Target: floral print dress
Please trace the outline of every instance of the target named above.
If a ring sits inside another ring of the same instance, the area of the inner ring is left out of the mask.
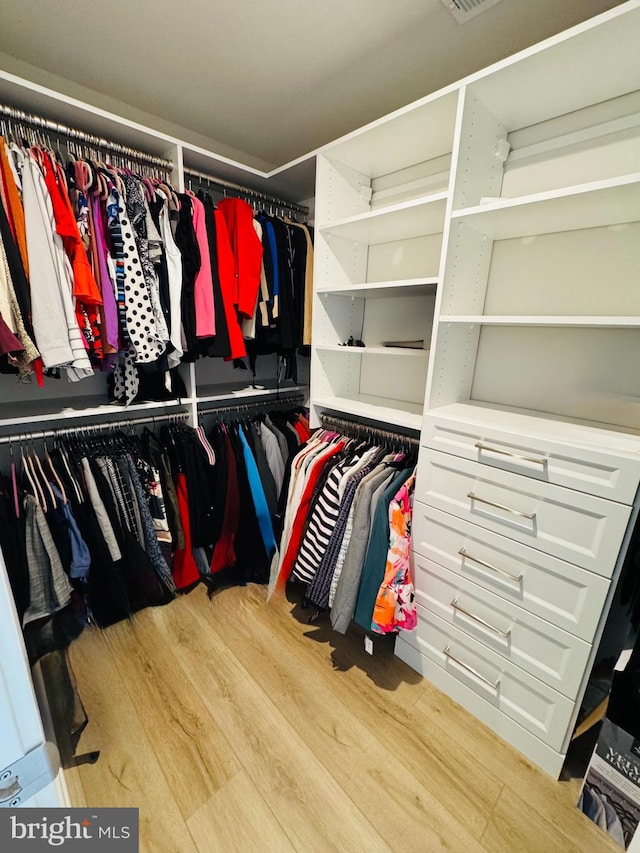
[[[415,629],[417,622],[417,611],[415,601],[415,593],[410,563],[412,507],[412,501],[415,482],[415,469],[390,503],[389,510],[390,537],[384,578],[377,595],[370,629],[377,633],[388,633],[401,630],[408,631]]]

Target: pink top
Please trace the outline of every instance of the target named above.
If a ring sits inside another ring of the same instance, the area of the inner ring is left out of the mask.
[[[201,258],[201,265],[194,284],[194,296],[196,319],[196,336],[200,338],[213,337],[216,333],[212,275],[210,254],[206,226],[204,205],[199,199],[191,195],[193,210],[193,223]]]

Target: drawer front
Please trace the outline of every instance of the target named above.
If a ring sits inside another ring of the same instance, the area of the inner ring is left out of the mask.
[[[640,478],[640,459],[628,454],[619,455],[585,447],[570,446],[546,437],[530,437],[479,424],[474,424],[427,414],[421,437],[422,444],[432,449],[448,453],[489,466],[602,497],[629,505],[633,503]]]
[[[573,634],[592,643],[611,582],[607,579],[448,514],[417,501],[414,505],[412,539],[414,552],[432,560],[453,572]]]
[[[630,514],[630,507],[486,466],[457,457],[421,448],[416,487],[416,499],[535,548],[593,571],[610,574],[617,558]]]
[[[475,584],[416,554],[414,561],[414,570],[417,602],[423,607],[477,640],[569,698],[574,699],[577,695],[591,648],[590,644],[546,622]]]
[[[561,750],[574,707],[572,701],[451,625],[419,606],[418,631],[403,635],[403,640],[439,665],[482,698],[556,750]]]

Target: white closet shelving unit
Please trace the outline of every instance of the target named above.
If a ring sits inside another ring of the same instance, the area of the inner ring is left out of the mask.
[[[108,402],[106,379],[101,373],[77,383],[48,379],[41,390],[34,381],[31,385],[19,385],[13,376],[0,375],[0,433],[35,431],[64,425],[100,422],[162,412],[187,411],[190,422],[195,423],[199,406],[219,402],[221,406],[246,399],[270,399],[279,391],[306,391],[307,369],[302,364],[300,385],[287,382],[277,385],[276,356],[258,357],[256,385],[254,389],[250,371],[240,371],[219,359],[205,359],[179,367],[187,392],[185,397],[164,402],[147,402],[135,403],[126,408]],[[0,72],[0,102],[156,156],[171,160],[173,164],[172,184],[181,191],[186,186],[184,169],[189,168],[254,189],[262,193],[295,201],[310,198],[313,193],[315,163],[312,155],[269,173],[265,173],[181,140],[4,72]]]
[[[342,413],[416,431],[421,427],[425,385],[443,233],[449,195],[451,153],[453,145],[457,92],[447,97],[430,99],[378,121],[324,149],[318,158],[316,193],[316,250],[312,375],[312,407],[316,423],[320,411]],[[365,347],[343,347],[350,337],[364,342]],[[414,347],[393,346],[394,342],[422,342]]]
[[[638,507],[640,458],[640,0],[632,1],[381,119],[269,175],[1,72],[0,100],[173,160],[175,185],[183,188],[185,166],[294,200],[312,196],[311,177],[316,167],[315,283],[311,375],[312,424],[324,410],[421,433],[414,517],[414,571],[420,619],[418,631],[397,638],[396,653],[547,771],[559,774],[618,579]],[[106,405],[102,377],[75,385],[48,382],[44,394],[0,376],[0,432],[63,422],[122,417],[122,408]],[[261,359],[265,389],[258,393],[227,366],[203,361],[183,367],[188,396],[184,400],[130,407],[129,412],[186,407],[193,421],[201,404],[269,393],[274,377]],[[342,346],[351,337],[366,346]],[[396,344],[421,341],[414,349]]]
[[[323,149],[318,162],[316,288],[311,393],[315,413],[326,409],[421,430],[421,440],[414,508],[413,553],[419,628],[396,639],[396,653],[552,775],[561,769],[638,512],[640,454],[640,2],[633,0],[395,113]],[[429,348],[426,392],[422,363],[379,351],[380,341],[400,339],[403,322],[406,338],[424,338]],[[373,349],[355,352],[337,346],[351,334]]]

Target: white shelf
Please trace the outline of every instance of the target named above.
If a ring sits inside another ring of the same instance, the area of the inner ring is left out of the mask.
[[[442,192],[392,205],[318,226],[324,235],[331,235],[352,241],[372,245],[437,233],[443,231],[447,192]]]
[[[220,384],[201,387],[196,399],[198,404],[228,401],[232,403],[242,399],[255,399],[259,398],[266,399],[274,398],[278,395],[286,397],[296,394],[304,394],[306,389],[299,385],[280,385],[278,389],[274,383],[259,381],[257,387],[247,386],[240,389],[234,385],[226,385]]]
[[[515,199],[507,199],[453,212],[453,225],[464,225],[494,240],[499,240],[620,224],[640,220],[640,172],[616,178],[594,182],[559,190],[554,190]]]
[[[385,356],[398,356],[418,358],[428,356],[429,350],[427,349],[406,348],[402,347],[372,346],[359,347],[353,346],[342,346],[338,344],[319,344],[315,346],[317,351],[338,352],[346,354]]]
[[[313,401],[316,406],[327,410],[381,422],[390,427],[397,426],[419,431],[422,423],[423,409],[422,405],[364,395],[359,395],[355,398],[329,397],[317,399]]]
[[[552,117],[572,112],[591,104],[600,103],[624,94],[636,87],[634,83],[640,76],[640,52],[638,48],[638,29],[640,25],[640,8],[625,11],[624,4],[594,19],[583,23],[481,72],[469,81],[469,88],[505,127],[508,131],[536,124]]]
[[[414,278],[402,280],[355,284],[342,287],[319,287],[315,289],[317,293],[325,295],[334,295],[343,297],[378,298],[389,298],[417,296],[432,292],[437,286],[438,278]]]
[[[350,134],[320,150],[323,154],[372,178],[392,173],[413,165],[450,153],[452,148],[458,92],[454,91],[442,96],[430,96],[419,103],[407,106]]]
[[[184,408],[188,405],[189,399],[133,403],[127,407],[119,403],[105,403],[103,397],[78,397],[77,408],[69,405],[58,409],[59,399],[53,398],[12,403],[6,406],[4,410],[10,409],[12,413],[7,417],[0,417],[0,429],[22,425],[31,425],[39,429],[43,428],[49,421],[60,421],[90,419],[105,417],[120,419],[126,419],[132,414]]]
[[[441,315],[439,319],[440,323],[463,324],[497,325],[514,326],[548,326],[594,328],[640,328],[640,317],[636,316],[558,316],[554,315],[544,316],[484,315]]]

